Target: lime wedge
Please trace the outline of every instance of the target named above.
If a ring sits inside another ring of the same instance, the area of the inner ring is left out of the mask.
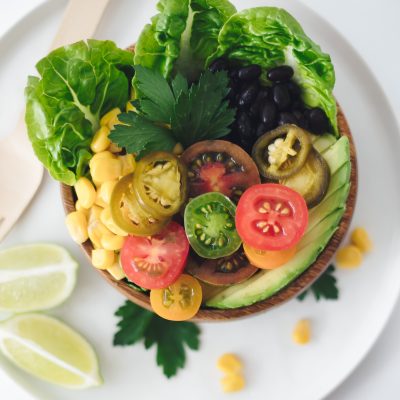
[[[27,372],[43,380],[72,389],[81,389],[100,385],[102,381],[96,355],[92,347],[82,336],[60,321],[45,315],[33,314],[22,314],[0,323],[0,350],[12,362]]]
[[[69,297],[76,283],[76,273],[78,265],[64,248],[50,244],[33,244],[15,247],[0,251],[0,311],[23,312],[49,309],[59,304]]]

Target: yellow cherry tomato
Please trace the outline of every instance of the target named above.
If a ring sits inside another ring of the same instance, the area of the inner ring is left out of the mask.
[[[181,321],[190,319],[196,315],[200,307],[202,300],[202,288],[196,278],[186,274],[182,274],[175,283],[164,289],[155,289],[151,290],[150,297],[151,306],[156,314],[165,319],[173,321]]]

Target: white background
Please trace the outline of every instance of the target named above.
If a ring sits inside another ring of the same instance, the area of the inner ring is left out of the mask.
[[[400,49],[399,45],[400,33],[400,0],[330,0],[301,0],[311,7],[338,29],[357,50],[370,66],[390,100],[394,110],[400,110]],[[357,370],[349,377],[345,383],[329,396],[327,400],[373,400],[377,399],[388,400],[396,400],[400,398],[400,381],[399,377],[400,357],[399,344],[400,322],[400,304],[398,304],[390,321],[376,345]],[[18,0],[13,2],[1,1],[0,16],[0,36],[21,17],[43,0]],[[26,398],[18,388],[0,375],[2,380],[0,384],[1,398],[7,400],[25,400]],[[382,210],[383,213],[391,210]],[[379,136],[379,131],[374,133]],[[73,396],[78,398],[79,394]]]

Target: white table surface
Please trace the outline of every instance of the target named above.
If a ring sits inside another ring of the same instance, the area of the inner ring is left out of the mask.
[[[369,65],[389,98],[394,110],[400,110],[400,54],[399,50],[400,26],[399,20],[400,12],[400,0],[338,0],[334,1],[320,0],[301,0],[306,4],[311,7],[338,29],[357,50]],[[398,302],[390,321],[373,349],[353,374],[335,391],[325,400],[400,400],[400,381],[399,377],[400,357],[399,344],[400,322],[400,302]],[[0,36],[6,32],[14,23],[44,0],[18,0],[13,2],[1,2],[0,13]],[[0,371],[0,398],[6,400],[27,400],[28,398],[21,390]]]

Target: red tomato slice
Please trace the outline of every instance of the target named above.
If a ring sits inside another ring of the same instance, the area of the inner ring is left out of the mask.
[[[122,267],[129,280],[142,287],[148,289],[157,289],[166,288],[178,279],[184,269],[189,251],[189,243],[186,236],[184,228],[176,222],[170,222],[161,232],[155,235],[146,237],[132,236],[128,236],[124,243],[121,253],[121,261]]]
[[[264,184],[255,185],[245,191],[239,201],[236,212],[236,229],[243,242],[254,248],[262,250],[280,250],[287,249],[293,246],[300,240],[304,233],[308,222],[308,211],[306,203],[302,196],[295,191],[281,184],[276,184],[268,183]]]

